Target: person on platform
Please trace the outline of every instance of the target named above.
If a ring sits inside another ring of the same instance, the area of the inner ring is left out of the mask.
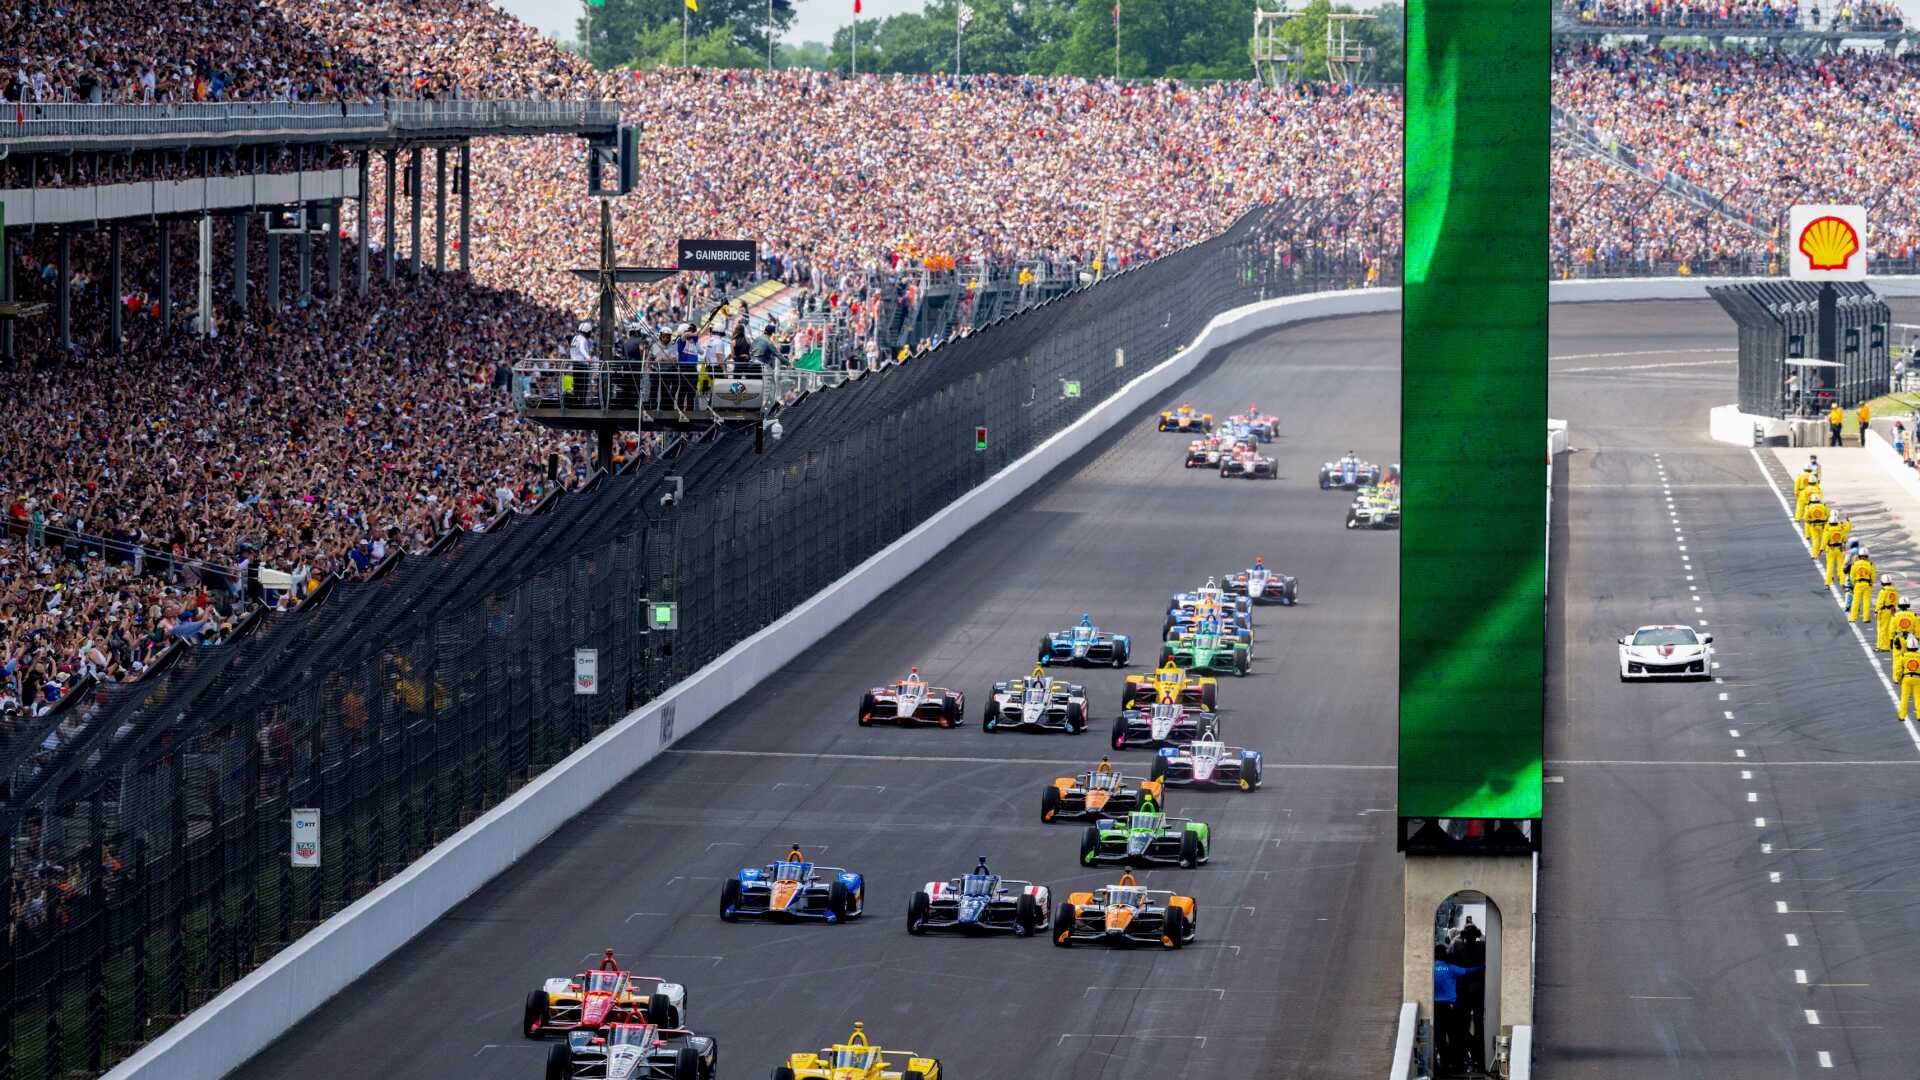
[[[1830,430],[1830,438],[1829,445],[1835,447],[1843,445],[1842,436],[1844,421],[1844,412],[1836,401],[1829,410],[1827,418]]]
[[[1469,1016],[1458,1000],[1458,987],[1462,977],[1479,971],[1483,965],[1464,966],[1448,961],[1446,945],[1434,945],[1434,993],[1438,1065],[1441,1073],[1457,1070],[1470,1049],[1467,1045],[1466,1030]]]

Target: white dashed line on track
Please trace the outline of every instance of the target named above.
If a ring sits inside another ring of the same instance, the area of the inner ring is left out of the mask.
[[[1804,1012],[1807,1023],[1813,1026],[1819,1026],[1821,1022],[1818,1011],[1811,1009],[1806,1009]]]
[[[1789,914],[1789,906],[1787,902],[1783,901],[1775,901],[1776,907],[1777,914]]]
[[[1823,1050],[1818,1052],[1818,1060],[1821,1067],[1830,1069],[1834,1067],[1830,1053]]]
[[[1808,982],[1808,977],[1807,972],[1803,969],[1795,969],[1794,972],[1795,983],[1805,986]]]
[[[1800,943],[1797,935],[1792,933],[1788,933],[1784,935],[1786,947],[1799,947]]]

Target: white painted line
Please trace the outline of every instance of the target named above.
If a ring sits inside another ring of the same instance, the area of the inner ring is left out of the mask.
[[[1779,883],[1781,880],[1781,872],[1777,871],[1769,871],[1769,883]]]
[[[1818,1060],[1821,1067],[1830,1069],[1834,1067],[1830,1053],[1823,1050],[1818,1052]]]
[[[1695,606],[1693,611],[1697,614],[1703,614],[1704,610],[1702,606]]]
[[[1748,780],[1752,779],[1752,772],[1749,770],[1742,770],[1740,775],[1742,780]]]
[[[1648,356],[1732,353],[1736,349],[1728,347],[1666,349],[1567,354],[1549,357],[1550,361]],[[1640,370],[1653,368],[1722,365],[1733,363],[1732,359],[1719,359],[1624,366],[1614,365],[1585,368],[1561,369],[1555,374],[1576,373],[1586,371],[1615,371]]]
[[[1766,827],[1766,819],[1763,817],[1757,817],[1753,819],[1755,828],[1762,828]]]
[[[1785,943],[1787,947],[1799,947],[1800,942],[1796,934],[1788,933],[1784,935],[1785,939]]]
[[[1716,676],[1713,680],[1716,684],[1724,685],[1724,678]]]
[[[1680,552],[1684,552],[1688,549],[1684,545],[1679,547]]]
[[[1776,901],[1776,912],[1780,914],[1785,914],[1789,913],[1789,904],[1785,901]]]
[[[1735,754],[1740,758],[1745,758],[1747,755],[1745,749],[1736,749]]]
[[[1707,627],[1711,625],[1710,621],[1703,619],[1701,619],[1699,625],[1703,627]]]
[[[1808,976],[1806,970],[1802,969],[1795,969],[1794,972],[1795,983],[1802,985],[1808,984]]]
[[[1687,581],[1694,581],[1694,575],[1689,574],[1685,576]]]
[[[1720,692],[1718,696],[1719,700],[1724,701],[1728,700],[1729,694],[1726,692]]]
[[[1730,720],[1734,718],[1734,713],[1731,711],[1723,710],[1723,718]]]
[[[1747,792],[1747,801],[1750,803],[1756,803],[1758,799],[1757,793],[1753,792]]]
[[[1728,731],[1730,737],[1735,738],[1740,738],[1740,734],[1739,730],[1730,728]]]
[[[1821,1022],[1817,1010],[1807,1009],[1804,1013],[1807,1021],[1810,1025],[1819,1026]]]
[[[1772,854],[1772,847],[1771,843],[1763,843],[1760,845],[1762,854]]]

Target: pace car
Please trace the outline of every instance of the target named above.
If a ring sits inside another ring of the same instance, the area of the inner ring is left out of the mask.
[[[796,844],[783,860],[760,867],[745,867],[723,884],[720,902],[720,917],[725,921],[754,917],[784,917],[796,919],[818,919],[831,923],[855,919],[863,913],[864,879],[860,874],[842,868],[819,865],[806,860]]]
[[[546,1080],[712,1080],[717,1066],[717,1040],[682,1029],[665,1028],[645,1023],[615,1023],[596,1032],[580,1031],[570,1032],[567,1042],[550,1045],[546,1067]]]
[[[1139,885],[1130,872],[1124,873],[1116,884],[1088,892],[1074,892],[1056,908],[1051,930],[1054,943],[1061,948],[1080,942],[1111,944],[1138,943],[1156,944],[1174,950],[1194,941],[1196,930],[1196,904],[1192,897],[1179,895],[1169,890],[1151,890]]]
[[[1262,758],[1259,752],[1242,747],[1228,745],[1220,740],[1217,728],[1210,724],[1204,728],[1200,738],[1175,745],[1160,747],[1150,768],[1153,778],[1167,785],[1235,787],[1243,791],[1255,791],[1262,783]]]
[[[1193,624],[1177,626],[1163,644],[1160,663],[1177,666],[1191,672],[1219,673],[1227,671],[1242,677],[1249,672],[1251,660],[1251,645],[1239,638],[1224,631],[1217,617],[1210,615]]]
[[[1273,480],[1277,478],[1277,466],[1274,458],[1260,455],[1249,438],[1236,444],[1231,451],[1222,455],[1219,461],[1219,475],[1223,478],[1245,478]]]
[[[1219,435],[1209,435],[1190,442],[1187,450],[1184,468],[1213,468],[1219,465],[1227,441]]]
[[[1211,432],[1215,426],[1213,414],[1196,412],[1190,404],[1183,404],[1174,409],[1162,411],[1159,415],[1158,430],[1162,432],[1171,431],[1189,432],[1194,431]]]
[[[1155,703],[1123,709],[1114,722],[1111,739],[1114,750],[1155,748],[1197,738],[1204,722],[1215,715],[1200,706],[1175,703]]]
[[[920,1055],[912,1051],[882,1049],[870,1045],[861,1022],[856,1021],[853,1031],[846,1041],[812,1052],[790,1054],[785,1063],[772,1071],[772,1080],[944,1080],[939,1058]]]
[[[1358,459],[1350,453],[1337,461],[1324,463],[1319,471],[1318,478],[1320,490],[1339,489],[1354,490],[1364,485],[1378,484],[1383,473],[1378,465]]]
[[[1270,603],[1291,606],[1297,601],[1297,581],[1295,577],[1270,570],[1257,555],[1252,565],[1246,569],[1221,575],[1223,591],[1230,595],[1247,597],[1253,604]]]
[[[1712,635],[1701,635],[1688,625],[1651,625],[1638,628],[1633,634],[1617,639],[1620,681],[1642,679],[1710,679],[1713,665]]]
[[[1190,869],[1208,861],[1210,854],[1209,827],[1205,824],[1185,818],[1168,817],[1150,800],[1142,802],[1141,808],[1121,818],[1103,819],[1087,826],[1083,833],[1080,852],[1080,863],[1090,866],[1105,863],[1121,863],[1137,866],[1174,865]]]
[[[1149,675],[1130,675],[1124,680],[1122,710],[1156,704],[1175,704],[1201,707],[1210,711],[1217,708],[1217,679],[1210,677],[1195,677],[1175,665],[1165,664]]]
[[[1143,800],[1162,798],[1162,786],[1143,777],[1123,775],[1117,772],[1109,761],[1103,758],[1094,769],[1071,777],[1057,777],[1043,792],[1041,804],[1042,822],[1073,818],[1081,819],[1107,817],[1137,810]]]
[[[858,714],[858,724],[868,726],[878,722],[889,722],[899,724],[937,724],[942,727],[953,727],[964,721],[964,695],[960,691],[927,685],[916,668],[911,668],[908,676],[889,685],[871,688],[862,697]]]
[[[1058,731],[1078,734],[1086,728],[1087,701],[1083,686],[1048,676],[1037,663],[1028,677],[995,683],[987,703],[982,725],[985,732],[1016,729]]]
[[[1361,489],[1347,511],[1345,528],[1350,529],[1396,529],[1400,527],[1401,515],[1401,506],[1398,487],[1393,485],[1378,485]]]
[[[606,949],[598,968],[572,976],[551,978],[526,996],[523,1018],[523,1035],[531,1040],[578,1030],[593,1032],[611,1023],[643,1020],[659,1026],[675,1027],[686,1020],[686,987],[656,977],[635,975],[619,968],[612,949]]]
[[[1039,643],[1037,659],[1040,664],[1071,664],[1125,666],[1130,662],[1131,639],[1129,635],[1112,633],[1101,630],[1092,623],[1090,613],[1083,613],[1080,621],[1068,630],[1049,633]]]
[[[1020,936],[1045,932],[1051,915],[1050,892],[1047,887],[1028,881],[1005,879],[991,872],[982,856],[974,871],[961,878],[927,883],[910,898],[907,920],[908,933],[919,936],[933,930],[1004,931]]]

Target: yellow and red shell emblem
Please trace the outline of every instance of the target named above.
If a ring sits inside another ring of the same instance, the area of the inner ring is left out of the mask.
[[[1860,240],[1853,226],[1838,216],[1826,215],[1814,219],[1803,228],[1797,242],[1797,249],[1808,257],[1811,269],[1818,271],[1844,270],[1852,256],[1860,250]]]

